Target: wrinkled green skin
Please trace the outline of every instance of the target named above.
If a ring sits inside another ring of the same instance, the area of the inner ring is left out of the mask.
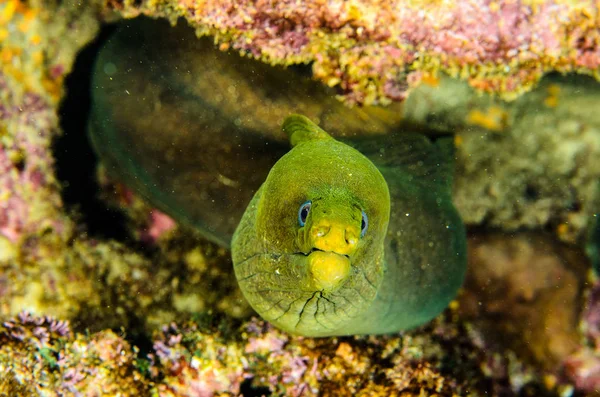
[[[464,227],[451,201],[449,183],[443,180],[437,164],[431,165],[431,173],[424,162],[440,157],[417,153],[420,149],[434,152],[440,148],[423,138],[396,160],[387,159],[377,166],[356,149],[334,139],[302,116],[292,116],[286,120],[293,148],[276,163],[248,206],[232,239],[232,254],[236,277],[245,296],[256,311],[265,319],[282,329],[293,334],[316,337],[361,334],[382,334],[415,327],[430,320],[442,311],[455,296],[463,281],[466,265],[466,247]],[[369,222],[366,233],[360,239],[357,250],[349,256],[351,265],[350,274],[335,291],[316,290],[308,268],[307,255],[313,250],[306,235],[315,221],[327,216],[361,230],[361,210],[367,214]],[[308,199],[313,203],[303,228],[298,221],[298,209]]]

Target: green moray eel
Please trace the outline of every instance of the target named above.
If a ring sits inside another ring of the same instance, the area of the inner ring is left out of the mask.
[[[448,180],[444,180],[442,164],[434,163],[431,170],[422,162],[410,163],[420,154],[424,159],[442,155],[443,149],[418,136],[404,136],[405,149],[397,164],[382,164],[379,169],[366,157],[354,148],[336,140],[305,117],[294,115],[286,119],[282,128],[289,136],[293,148],[276,163],[251,201],[233,237],[232,251],[235,273],[244,295],[261,316],[287,332],[316,337],[342,335],[388,333],[417,326],[431,319],[446,307],[462,283],[466,266],[466,248],[464,227],[451,202]]]
[[[404,133],[399,108],[346,108],[335,100],[335,91],[314,83],[301,71],[273,67],[232,54],[215,51],[210,40],[198,40],[187,26],[170,27],[165,21],[136,20],[126,21],[100,50],[94,69],[89,132],[93,144],[108,172],[180,222],[193,226],[213,242],[232,249],[235,275],[247,300],[262,317],[291,334],[318,336],[388,333],[417,326],[439,314],[455,295],[462,282],[466,266],[465,229],[451,201],[452,171],[452,139],[440,138],[433,142],[423,135]]]

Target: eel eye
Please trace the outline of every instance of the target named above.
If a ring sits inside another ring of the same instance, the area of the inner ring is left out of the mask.
[[[311,206],[311,201],[307,201],[301,205],[298,212],[298,222],[301,227],[304,226],[310,210]]]
[[[365,234],[367,230],[368,226],[368,218],[365,212],[363,210],[362,212],[361,231],[361,236],[362,238]]]

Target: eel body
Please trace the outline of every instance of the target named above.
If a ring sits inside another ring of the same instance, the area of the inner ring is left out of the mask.
[[[435,145],[423,136],[405,134],[388,157],[371,142],[363,145],[373,161],[345,143],[335,140],[305,117],[294,115],[285,120],[283,128],[289,135],[293,148],[276,163],[248,206],[232,239],[232,255],[236,277],[245,296],[253,307],[262,317],[289,333],[316,337],[342,335],[389,333],[423,324],[441,312],[454,297],[462,283],[466,267],[466,247],[464,227],[451,201],[449,166],[444,164],[444,142]]]

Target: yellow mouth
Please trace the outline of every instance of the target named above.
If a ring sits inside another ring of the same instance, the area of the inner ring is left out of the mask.
[[[332,291],[338,288],[341,284],[348,276],[350,272],[350,261],[348,257],[334,252],[326,251],[314,251],[308,255],[308,260],[310,272],[315,288],[319,290]]]

